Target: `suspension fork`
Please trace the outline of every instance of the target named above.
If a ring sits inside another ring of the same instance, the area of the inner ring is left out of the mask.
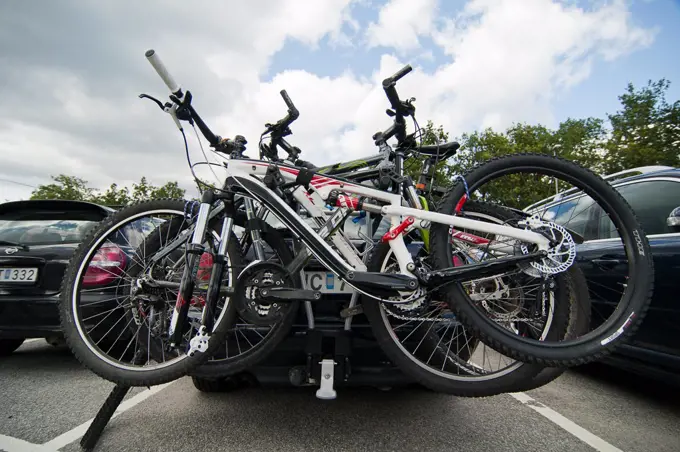
[[[212,205],[215,200],[215,194],[211,191],[205,191],[202,196],[201,202],[195,226],[191,240],[186,249],[186,264],[183,273],[175,306],[172,313],[168,334],[171,347],[176,347],[181,344],[183,335],[187,321],[187,316],[194,289],[197,270],[197,262],[204,251],[203,244],[207,227],[208,218]]]
[[[207,332],[212,331],[214,324],[214,314],[220,294],[220,290],[224,273],[225,267],[228,262],[228,242],[231,236],[233,225],[233,217],[229,216],[225,216],[223,220],[220,242],[217,253],[214,257],[211,274],[209,282],[205,305],[202,314],[202,319],[201,324],[204,325]],[[228,309],[228,305],[225,303],[224,310]],[[230,280],[230,284],[234,282]]]

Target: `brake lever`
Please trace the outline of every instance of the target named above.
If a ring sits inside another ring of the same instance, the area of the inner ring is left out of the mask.
[[[164,105],[161,102],[161,101],[149,95],[145,94],[141,94],[140,93],[139,98],[146,98],[151,100],[156,103],[161,110],[165,111]]]

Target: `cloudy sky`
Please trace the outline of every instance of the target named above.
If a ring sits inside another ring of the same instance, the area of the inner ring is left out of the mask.
[[[670,78],[672,98],[680,97],[680,65],[675,47],[680,40],[680,3],[672,0],[272,0],[180,1],[82,1],[0,2],[0,201],[28,198],[33,186],[50,182],[50,176],[62,173],[85,178],[93,187],[104,188],[113,182],[126,186],[144,176],[158,185],[173,179],[194,193],[180,135],[167,115],[137,94],[168,95],[164,86],[144,57],[145,50],[154,48],[180,84],[194,93],[194,105],[218,135],[245,135],[255,156],[263,125],[285,116],[285,107],[278,92],[285,87],[301,113],[289,140],[303,149],[303,157],[319,165],[374,153],[371,134],[390,125],[384,111],[388,104],[379,82],[408,62],[415,70],[398,83],[399,95],[415,97],[420,124],[430,119],[455,135],[489,126],[502,128],[519,121],[555,126],[567,117],[602,116],[619,108],[617,98],[629,81],[641,86],[649,79]],[[195,137],[190,141],[192,160],[202,158]]]

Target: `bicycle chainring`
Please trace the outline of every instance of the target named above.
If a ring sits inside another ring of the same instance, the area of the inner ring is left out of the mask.
[[[271,287],[299,288],[281,265],[271,262],[260,262],[246,268],[239,276],[235,286],[233,298],[237,310],[243,321],[259,326],[271,326],[286,313],[290,303],[263,300],[259,293],[260,289]]]

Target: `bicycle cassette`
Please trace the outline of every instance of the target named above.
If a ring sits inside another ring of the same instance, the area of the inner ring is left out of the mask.
[[[261,291],[267,293],[268,289],[281,288],[296,288],[296,284],[283,267],[273,262],[259,262],[245,269],[239,276],[235,286],[233,299],[238,313],[245,322],[260,326],[270,326],[283,316],[290,307],[290,303],[278,301],[270,301],[265,299]]]

